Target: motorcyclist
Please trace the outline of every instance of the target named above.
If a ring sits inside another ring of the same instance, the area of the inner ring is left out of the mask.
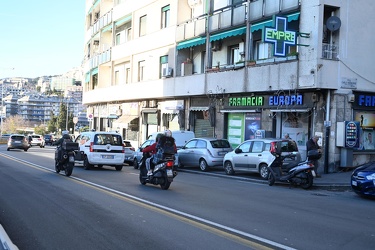
[[[63,131],[62,132],[62,137],[60,139],[53,143],[53,145],[57,146],[57,152],[58,154],[57,159],[60,161],[62,153],[62,145],[65,139],[71,140],[71,138],[69,134],[69,131],[65,130]]]
[[[148,172],[147,173],[148,176],[153,174],[154,162],[154,157],[157,152],[157,146],[158,142],[161,138],[165,136],[168,137],[172,137],[172,132],[169,130],[165,130],[163,134],[161,133],[157,134],[155,143],[154,143],[150,146],[147,147],[142,150],[143,153],[150,153],[152,154],[151,157],[147,158],[146,161],[146,168]],[[177,148],[175,144],[174,145],[174,151],[177,152]]]

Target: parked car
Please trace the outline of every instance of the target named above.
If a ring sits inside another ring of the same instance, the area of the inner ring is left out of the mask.
[[[28,150],[30,146],[29,145],[28,140],[26,136],[21,134],[13,134],[9,136],[7,144],[7,151],[10,151],[10,149],[22,149],[25,151],[27,151]]]
[[[186,143],[182,148],[178,150],[178,166],[181,168],[185,166],[199,166],[202,171],[207,171],[211,167],[218,166],[222,166],[224,155],[232,150],[230,143],[226,139],[208,138],[193,138]]]
[[[373,161],[362,165],[358,167],[352,172],[351,179],[351,186],[354,192],[359,195],[361,196],[370,197],[375,197],[375,161]]]
[[[133,165],[135,150],[130,141],[126,140],[123,140],[125,153],[124,163],[126,163],[130,165]]]
[[[231,152],[225,155],[223,163],[225,173],[229,175],[233,175],[237,171],[247,172],[252,173],[259,173],[263,179],[267,179],[269,174],[267,166],[267,163],[272,155],[273,151],[276,151],[277,147],[281,149],[281,155],[293,153],[296,155],[293,160],[289,158],[285,159],[282,169],[286,170],[289,164],[293,164],[297,163],[301,161],[301,156],[298,150],[296,142],[292,140],[286,139],[265,138],[261,139],[253,139],[245,141],[238,146]]]
[[[38,147],[43,148],[45,147],[45,143],[44,139],[42,135],[35,134],[31,134],[33,135],[30,135],[32,139],[32,141],[30,143],[31,146],[40,146]]]
[[[113,166],[118,171],[122,170],[125,157],[125,154],[122,136],[118,133],[114,132],[92,131],[81,133],[75,140],[75,142],[79,143],[80,153],[76,155],[76,161],[83,161],[83,169],[88,170],[95,165],[99,167],[103,167],[103,165]]]
[[[53,135],[47,134],[48,135],[44,135],[45,146],[46,145],[53,145],[53,144],[55,141],[55,139]]]

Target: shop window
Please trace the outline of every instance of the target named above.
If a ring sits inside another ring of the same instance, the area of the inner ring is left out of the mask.
[[[360,123],[359,140],[359,146],[358,150],[375,150],[375,142],[374,144],[375,136],[375,112],[367,111],[355,111],[355,121],[357,121]]]

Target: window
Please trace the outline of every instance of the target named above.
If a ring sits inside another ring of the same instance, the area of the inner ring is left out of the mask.
[[[116,70],[118,71],[115,71],[114,77],[114,81],[115,85],[119,85],[120,81],[120,71]]]
[[[162,12],[161,19],[162,17],[161,24],[161,28],[164,29],[162,28],[167,28],[169,26],[170,20],[170,5],[168,5],[162,8]]]
[[[130,41],[132,37],[131,34],[131,22],[128,22],[123,25],[116,27],[116,36],[115,40],[116,44],[117,45]]]
[[[146,35],[147,30],[146,29],[147,15],[143,15],[145,16],[140,17],[140,25],[139,36],[143,36]]]
[[[241,149],[243,153],[246,153],[250,151],[251,142],[247,142],[243,143],[242,145],[240,145],[239,149]]]
[[[261,141],[256,141],[253,143],[252,152],[255,153],[259,153],[263,151],[263,142]]]
[[[125,83],[130,83],[131,81],[130,66],[126,66],[125,71]]]
[[[138,80],[139,82],[144,80],[145,66],[145,61],[140,61],[138,64]]]
[[[164,56],[160,57],[160,79],[163,75],[163,71],[167,72],[168,68],[168,56]]]
[[[272,44],[268,43],[260,42],[262,41],[257,41],[256,46],[256,51],[257,59],[266,59],[271,57],[272,55]]]
[[[207,148],[207,143],[205,141],[199,140],[198,139],[196,146],[196,148]]]
[[[232,65],[239,61],[240,61],[241,57],[239,51],[239,46],[238,44],[230,47],[229,46],[230,52],[229,57],[230,55],[230,57],[228,61],[228,64]]]

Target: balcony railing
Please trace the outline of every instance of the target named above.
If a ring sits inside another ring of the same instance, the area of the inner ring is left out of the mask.
[[[91,59],[90,60],[90,69],[91,69],[95,68],[104,63],[111,61],[111,49],[107,49],[109,50],[103,52],[99,54],[93,55]]]
[[[323,59],[338,60],[339,51],[339,47],[338,45],[334,45],[328,44],[323,43],[322,46],[322,57]]]
[[[102,16],[97,20],[95,22],[90,28],[91,30],[91,35],[92,37],[98,33],[102,28],[112,23],[112,10]]]

